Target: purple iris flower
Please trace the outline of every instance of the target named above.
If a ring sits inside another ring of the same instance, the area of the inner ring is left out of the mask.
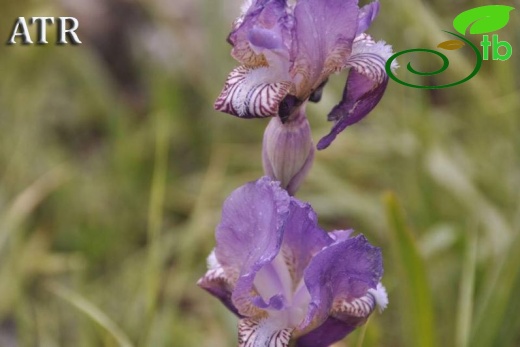
[[[379,11],[379,2],[375,1],[359,9],[357,0],[246,0],[240,17],[236,19],[227,41],[232,45],[232,56],[242,64],[231,72],[221,93],[215,103],[215,109],[245,118],[279,116],[284,123],[299,115],[307,100],[318,102],[330,74],[346,69],[350,70],[341,102],[329,113],[328,120],[336,122],[329,133],[318,142],[317,149],[327,148],[341,131],[365,117],[376,105],[384,94],[388,81],[385,66],[386,61],[392,54],[391,46],[382,41],[376,43],[365,32]]]
[[[377,305],[382,310],[387,304],[386,291],[380,282],[383,272],[381,250],[373,246],[361,235],[353,237],[350,229],[326,233],[317,224],[317,217],[311,206],[292,197],[281,187],[279,182],[263,177],[257,181],[249,183],[235,190],[224,203],[221,221],[216,230],[217,245],[208,259],[209,271],[198,281],[200,286],[221,300],[225,306],[239,317],[238,347],[285,347],[290,344],[299,347],[326,347],[339,340],[365,322]]]

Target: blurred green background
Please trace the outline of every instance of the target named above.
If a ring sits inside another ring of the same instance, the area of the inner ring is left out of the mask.
[[[195,284],[206,271],[205,259],[214,245],[213,231],[219,220],[222,202],[233,189],[261,176],[261,139],[266,120],[242,120],[213,111],[212,105],[229,71],[235,66],[225,39],[232,21],[239,13],[240,0],[160,0],[146,1],[98,0],[26,1],[1,0],[0,39],[6,42],[16,17],[71,15],[79,18],[81,46],[55,46],[55,29],[48,27],[49,46],[0,46],[0,347],[43,346],[227,347],[236,345],[236,318]],[[391,301],[384,314],[373,314],[365,331],[357,331],[337,346],[452,346],[463,347],[520,346],[520,77],[520,3],[503,1],[517,7],[507,27],[496,33],[513,46],[513,57],[507,61],[485,61],[479,74],[468,82],[449,89],[431,91],[409,88],[390,81],[384,99],[366,119],[342,133],[329,149],[317,153],[313,169],[297,196],[313,205],[325,230],[354,228],[383,249],[385,268],[384,281]],[[452,30],[452,20],[459,12],[490,3],[485,1],[382,1],[382,12],[368,32],[376,39],[384,39],[398,51],[413,48],[435,48],[438,43],[452,38],[441,30]],[[331,128],[325,116],[339,99],[346,73],[331,78],[321,103],[307,107],[315,142]],[[473,68],[475,59],[468,48],[449,53],[451,67],[443,76],[428,80],[409,75],[403,67],[397,73],[408,81],[439,84],[462,79]],[[434,57],[413,56],[417,64],[438,64]]]

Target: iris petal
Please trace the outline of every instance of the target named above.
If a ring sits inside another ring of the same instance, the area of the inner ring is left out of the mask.
[[[282,226],[287,215],[290,199],[287,193],[279,187],[278,183],[266,178],[245,185],[235,190],[225,201],[222,212],[222,219],[216,230],[216,239],[217,243],[215,253],[227,276],[235,286],[232,295],[233,304],[243,316],[249,316],[257,313],[253,303],[263,299],[258,293],[253,294],[253,284],[256,274],[265,265],[271,262],[279,252],[283,235]],[[265,303],[264,307],[268,307],[269,303]]]
[[[333,306],[331,313],[334,317],[339,318],[343,318],[344,321],[348,318],[355,317],[364,320],[372,313],[376,305],[375,297],[367,290],[367,294],[361,297],[350,300],[346,298],[340,299],[334,301]]]
[[[245,5],[243,14],[234,23],[232,32],[228,35],[228,42],[233,46],[232,53],[233,57],[244,65],[253,66],[265,65],[266,61],[263,53],[263,49],[284,48],[287,50],[285,43],[290,38],[290,31],[287,25],[291,20],[287,20],[286,1],[282,0],[257,0]]]
[[[217,264],[207,271],[207,272],[197,283],[200,287],[204,289],[214,296],[218,298],[230,311],[240,316],[237,309],[232,302],[231,298],[232,294],[233,286],[230,280],[226,275],[221,265]],[[212,252],[211,257],[214,253]]]
[[[329,347],[334,343],[342,339],[356,328],[354,324],[347,325],[342,321],[333,317],[329,317],[322,325],[299,338],[296,343],[296,347]]]
[[[353,41],[356,33],[359,9],[356,1],[334,0],[299,0],[294,9],[294,14],[296,21],[295,36],[296,40],[293,41],[293,49],[296,53],[296,58],[293,69],[294,81],[297,87],[296,96],[301,99],[307,99],[312,91],[316,90],[325,79],[332,73],[343,67],[351,51]]]
[[[303,325],[307,326],[318,325],[325,321],[329,314],[335,300],[346,298],[351,300],[365,296],[370,288],[375,288],[382,276],[382,258],[380,249],[370,245],[364,236],[360,235],[335,243],[319,252],[311,261],[304,274],[305,282],[312,298],[308,314]]]
[[[282,250],[293,280],[295,284],[299,283],[303,276],[305,270],[313,257],[325,247],[331,244],[332,240],[325,231],[322,230],[317,224],[317,216],[310,205],[293,199],[290,204],[290,212],[287,220],[282,247]]]
[[[243,66],[240,66],[232,71],[229,76],[221,93],[214,104],[214,108],[219,111],[225,112],[243,118],[261,118],[277,115],[280,103],[290,91],[292,84],[290,81],[275,82],[274,73],[269,67],[263,67],[254,69]]]
[[[376,289],[372,288],[368,290],[366,295],[351,300],[344,298],[335,300],[330,315],[324,323],[309,333],[299,338],[296,345],[298,347],[328,347],[333,343],[342,339],[356,328],[365,323],[368,317],[373,311],[376,305],[381,308],[383,303],[385,306],[388,301],[384,287],[379,283]]]
[[[249,319],[245,318],[240,320],[238,329],[239,331],[238,347],[287,347],[290,341],[292,329],[288,328],[281,329],[273,322],[267,319],[259,320]]]
[[[356,36],[358,36],[363,33],[368,29],[372,22],[378,14],[380,9],[380,5],[379,1],[375,1],[362,7],[360,10],[358,18],[358,26]]]
[[[334,107],[328,116],[328,119],[336,122],[329,134],[322,138],[318,143],[317,148],[320,150],[328,147],[338,134],[347,127],[361,120],[378,104],[382,97],[388,83],[388,76],[385,69],[386,60],[390,57],[392,53],[391,46],[387,45],[382,41],[375,43],[368,35],[364,34],[356,40],[352,54],[349,58],[346,66],[351,68],[343,94],[343,97],[340,103]]]

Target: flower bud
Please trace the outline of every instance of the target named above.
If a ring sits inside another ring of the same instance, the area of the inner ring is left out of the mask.
[[[302,107],[294,114],[284,124],[279,117],[273,117],[265,130],[263,141],[263,166],[265,174],[276,180],[281,182],[281,186],[287,190],[293,196],[306,176],[312,165],[314,154],[314,146],[312,141],[310,127],[304,113],[304,107]]]

